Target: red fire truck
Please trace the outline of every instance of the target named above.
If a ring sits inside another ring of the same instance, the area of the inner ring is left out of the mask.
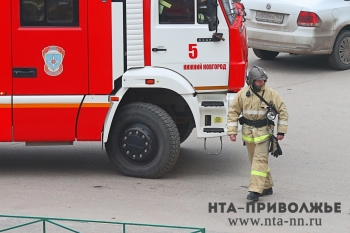
[[[0,10],[2,29],[0,44],[1,73],[0,80],[0,142],[24,142],[28,145],[69,145],[76,141],[102,141],[109,157],[121,173],[130,176],[153,178],[163,175],[173,167],[179,155],[180,143],[186,140],[194,128],[198,138],[209,138],[227,135],[227,111],[229,103],[244,85],[247,66],[247,40],[244,22],[244,5],[231,0],[2,0]]]

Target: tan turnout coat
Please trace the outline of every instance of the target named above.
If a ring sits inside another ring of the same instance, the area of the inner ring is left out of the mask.
[[[266,115],[268,107],[262,100],[251,91],[249,86],[248,86],[239,91],[230,105],[228,113],[228,135],[237,134],[238,128],[238,120],[241,114],[247,119],[252,120],[259,120],[266,119]],[[278,112],[277,131],[279,133],[287,133],[288,119],[288,113],[285,104],[278,93],[274,90],[264,85],[258,93],[261,96],[269,103],[272,103],[275,108]],[[269,139],[270,136],[273,132],[273,126],[268,128],[266,126],[258,128],[244,124],[242,127],[242,139],[249,143],[256,143],[263,142]],[[250,91],[250,95],[249,97],[245,94]]]

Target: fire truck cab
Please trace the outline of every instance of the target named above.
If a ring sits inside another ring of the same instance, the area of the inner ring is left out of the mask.
[[[194,128],[198,138],[218,137],[227,135],[227,113],[229,102],[244,85],[247,65],[247,41],[244,23],[244,5],[231,0],[49,0],[4,0],[1,5],[2,33],[0,40],[0,66],[2,71],[0,78],[0,142],[24,142],[28,145],[66,145],[78,141],[102,141],[109,157],[121,173],[130,176],[153,178],[163,175],[173,167],[179,155],[180,143],[186,140]]]

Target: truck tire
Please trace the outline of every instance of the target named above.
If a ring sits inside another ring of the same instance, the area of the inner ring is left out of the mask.
[[[275,58],[280,53],[278,52],[270,51],[258,49],[253,49],[254,54],[259,58],[265,60],[271,60]]]
[[[191,122],[186,123],[178,125],[178,129],[180,137],[180,143],[182,143],[189,137],[192,132],[194,127],[195,127],[195,125],[192,120]]]
[[[118,110],[113,121],[106,147],[107,153],[111,161],[121,173],[127,176],[146,178],[157,178],[163,175],[173,167],[178,158],[180,150],[180,137],[175,123],[168,113],[161,108],[155,105],[147,103],[140,103],[138,102],[129,104]]]
[[[334,44],[332,53],[328,56],[328,60],[329,64],[333,69],[340,70],[346,70],[350,68],[350,31],[345,30],[341,30],[336,39]]]

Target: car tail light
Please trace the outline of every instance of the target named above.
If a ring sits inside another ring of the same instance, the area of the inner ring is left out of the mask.
[[[321,26],[322,22],[318,15],[316,13],[310,12],[301,11],[298,17],[298,18],[297,22],[298,26],[311,27],[317,27]]]

